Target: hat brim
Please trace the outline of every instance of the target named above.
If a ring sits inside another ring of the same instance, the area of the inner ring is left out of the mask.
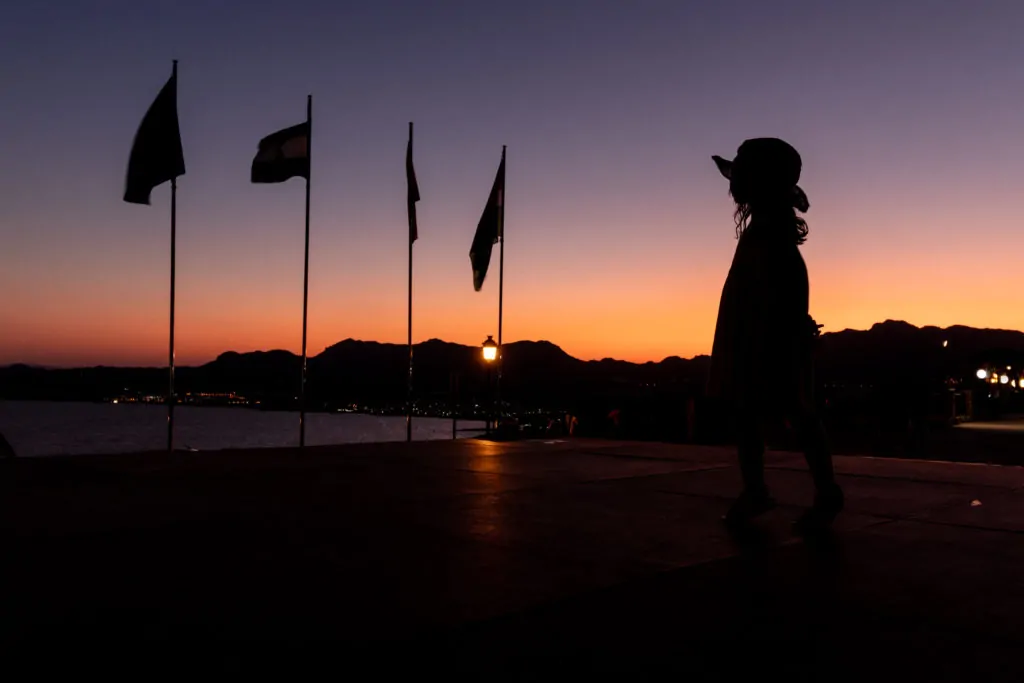
[[[731,180],[733,166],[733,162],[713,154],[712,158],[721,174],[727,179]]]

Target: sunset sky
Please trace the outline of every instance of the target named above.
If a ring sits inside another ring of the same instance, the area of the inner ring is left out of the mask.
[[[301,347],[303,181],[252,186],[248,170],[260,137],[303,120],[307,92],[314,99],[309,354],[345,338],[405,343],[406,328],[406,237],[404,160],[408,121],[416,123],[415,164],[421,192],[416,260],[414,336],[475,344],[497,331],[497,254],[483,292],[474,293],[468,250],[504,145],[508,145],[504,340],[548,339],[580,358],[613,357],[639,361],[709,353],[720,291],[736,244],[727,187],[709,157],[731,156],[745,137],[783,136],[803,153],[810,236],[803,250],[811,274],[811,314],[829,330],[864,327],[889,318],[915,323],[1024,329],[1024,232],[1019,215],[1024,173],[1024,3],[1011,1],[687,2],[683,0],[343,1],[50,0],[6,6],[0,29],[0,363],[155,365],[167,363],[169,184],[154,190],[152,207],[122,202],[128,152],[141,117],[170,74],[172,57],[179,59],[179,113],[187,171],[178,190],[177,363],[202,364],[223,351]]]

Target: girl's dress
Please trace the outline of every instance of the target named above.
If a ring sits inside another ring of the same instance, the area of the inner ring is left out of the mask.
[[[808,314],[809,286],[806,266],[790,229],[777,229],[773,223],[754,218],[741,235],[722,293],[713,346],[707,395],[733,400],[741,408],[755,410],[760,413],[791,413],[795,410],[810,410],[813,404],[812,346],[818,328]]]

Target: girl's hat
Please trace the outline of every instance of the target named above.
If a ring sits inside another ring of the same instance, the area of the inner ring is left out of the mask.
[[[809,210],[809,203],[805,193],[797,184],[800,177],[802,162],[799,153],[789,144],[779,138],[757,138],[747,140],[739,147],[736,157],[731,161],[718,156],[712,157],[722,175],[732,182],[741,177],[744,185],[751,187],[758,188],[758,192],[787,193],[792,196],[792,206],[802,212]]]

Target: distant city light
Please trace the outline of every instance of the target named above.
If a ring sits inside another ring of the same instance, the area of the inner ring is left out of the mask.
[[[1000,376],[999,380],[1001,384],[1007,384],[1009,381],[1009,377],[1004,374]]]
[[[948,346],[948,340],[944,340],[942,343],[942,345],[944,348]]]
[[[979,369],[976,374],[977,378],[983,380],[988,378],[988,371],[984,369]]]

